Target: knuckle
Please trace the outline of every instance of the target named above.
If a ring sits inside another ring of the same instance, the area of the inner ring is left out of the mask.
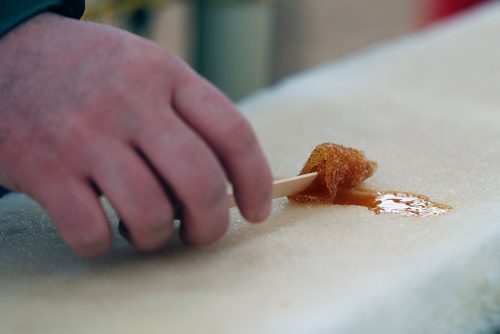
[[[168,77],[160,74],[172,74],[172,67],[173,57],[165,50],[155,45],[150,44],[147,42],[140,41],[134,43],[139,44],[133,51],[128,53],[127,67],[129,72],[136,76],[150,81],[155,78],[158,79]]]
[[[143,251],[152,251],[157,249],[161,247],[166,243],[168,239],[173,233],[174,228],[173,223],[169,223],[165,222],[158,224],[158,220],[154,223],[144,224],[139,224],[134,226],[134,229],[132,229],[132,236],[133,244],[139,249]]]
[[[58,132],[54,134],[58,144],[60,145],[81,143],[81,142],[85,143],[86,142],[81,140],[88,134],[89,130],[89,119],[88,115],[80,112],[81,113],[76,113],[71,117],[67,117],[64,121],[65,125],[60,128]]]
[[[226,132],[228,135],[228,139],[226,142],[228,153],[234,155],[244,155],[251,151],[255,148],[257,142],[254,134],[250,126],[246,120],[241,117],[239,117],[234,121],[227,127]]]
[[[126,222],[131,225],[135,233],[144,236],[154,235],[156,233],[160,230],[167,228],[169,220],[172,220],[172,216],[171,213],[167,213],[162,210],[156,210],[148,212],[140,211],[141,210],[136,210],[128,214],[125,218]]]
[[[152,230],[158,229],[160,225],[165,225],[167,221],[172,219],[172,209],[171,205],[160,186],[156,182],[150,175],[141,173],[137,171],[135,174],[141,177],[128,177],[127,182],[127,187],[123,190],[121,200],[117,200],[118,211],[121,211],[122,218],[128,223],[134,226],[140,232],[147,233]],[[128,172],[121,177],[122,181],[126,179]]]
[[[225,196],[225,190],[224,183],[213,176],[215,173],[211,175],[207,175],[204,173],[199,175],[191,180],[190,189],[190,201],[198,206],[209,207],[221,203]]]
[[[186,63],[179,62],[177,67],[176,65],[176,70],[174,78],[175,81],[178,82],[181,87],[188,87],[199,86],[202,81],[203,83],[203,79],[194,71],[185,64]]]
[[[171,207],[167,205],[154,207],[141,205],[127,206],[127,212],[123,213],[122,216],[123,220],[130,229],[135,245],[144,250],[148,250],[152,247],[156,247],[158,243],[154,240],[162,240],[170,236],[173,232],[173,215]]]

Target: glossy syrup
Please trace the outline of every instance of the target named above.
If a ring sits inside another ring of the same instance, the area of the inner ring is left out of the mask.
[[[397,214],[405,216],[422,217],[442,215],[452,211],[452,207],[441,203],[436,202],[425,196],[403,192],[382,192],[364,188],[355,188],[351,189],[339,189],[335,198],[333,204],[362,206],[367,208],[375,214],[388,213]]]
[[[422,217],[446,214],[451,211],[451,207],[434,201],[425,196],[404,192],[384,192],[363,188],[359,185],[376,171],[377,166],[376,162],[367,160],[362,151],[332,143],[324,143],[316,146],[300,173],[305,174],[315,172],[319,174],[309,187],[300,193],[289,196],[290,200],[301,203],[307,203],[353,205],[362,206],[367,208],[376,214],[389,213],[407,216]]]

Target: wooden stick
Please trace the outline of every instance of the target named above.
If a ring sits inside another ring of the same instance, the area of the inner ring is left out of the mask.
[[[287,196],[295,194],[300,192],[306,189],[314,180],[318,174],[315,172],[307,174],[301,175],[285,179],[279,180],[273,182],[273,187],[272,198],[278,198]],[[231,192],[228,196],[229,207],[233,207],[236,206],[235,198]]]

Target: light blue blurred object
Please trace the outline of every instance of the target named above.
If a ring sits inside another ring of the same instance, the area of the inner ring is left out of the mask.
[[[268,84],[270,80],[273,15],[273,6],[271,2],[265,1],[198,1],[195,10],[197,29],[195,48],[195,66],[198,71],[226,93],[232,100],[238,100],[253,91]]]

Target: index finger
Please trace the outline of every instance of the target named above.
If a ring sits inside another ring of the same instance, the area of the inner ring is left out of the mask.
[[[233,186],[236,201],[241,212],[246,219],[253,222],[263,221],[269,214],[271,209],[272,173],[266,158],[250,125],[243,116],[224,95],[209,83],[188,68],[182,70],[175,83],[173,98],[173,106],[181,118],[200,135],[214,151],[223,165],[229,179]]]

